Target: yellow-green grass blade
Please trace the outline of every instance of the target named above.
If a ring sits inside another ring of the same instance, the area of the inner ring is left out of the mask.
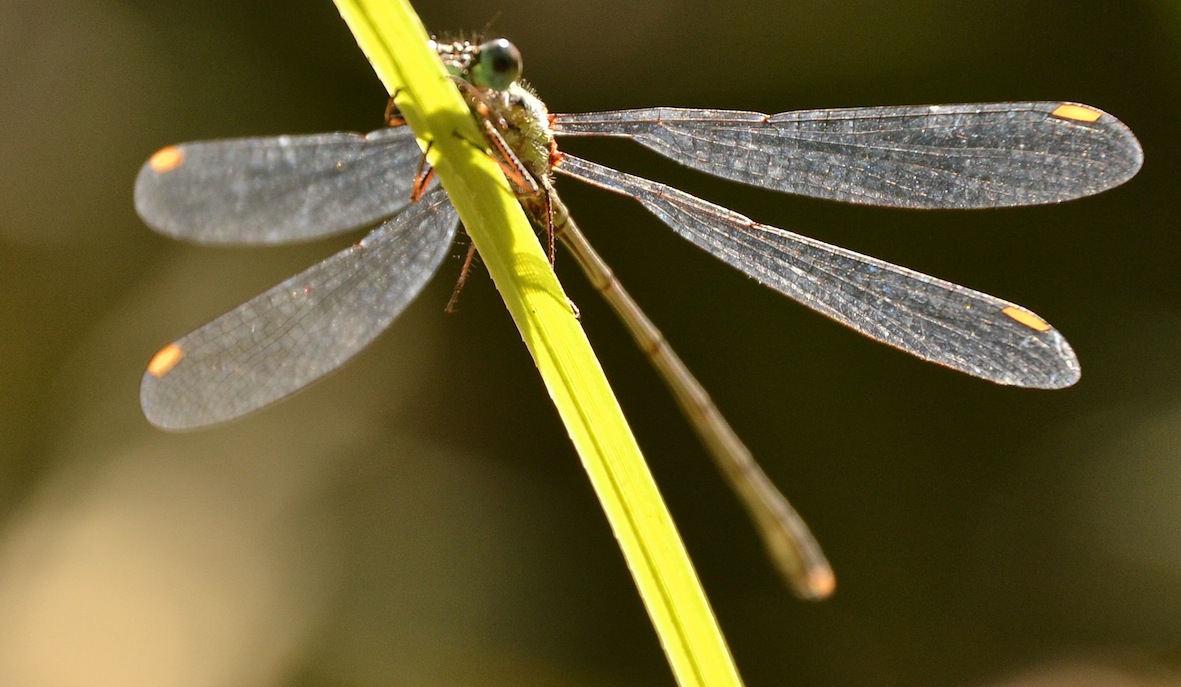
[[[428,48],[426,32],[406,0],[335,0],[341,13],[387,89],[397,93],[398,108],[421,141],[431,141],[429,159],[450,196],[531,353],[602,504],[680,685],[736,685],[741,683],[727,647],[683,545],[600,366],[528,222],[495,161],[472,144],[484,139],[436,55]]]

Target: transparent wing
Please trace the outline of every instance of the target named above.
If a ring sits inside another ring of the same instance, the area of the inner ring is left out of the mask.
[[[135,208],[146,223],[160,233],[187,240],[216,244],[272,244],[311,239],[375,224],[392,215],[409,202],[415,171],[422,154],[409,127],[383,128],[365,135],[347,133],[238,139],[181,144],[161,149],[140,169],[135,188]]]
[[[667,186],[565,155],[556,170],[581,180],[635,198],[681,236],[767,286],[873,338],[923,358],[997,383],[1027,387],[1058,388],[1075,384],[1081,373],[1076,357],[1064,338],[1038,316],[1012,303],[876,259],[766,225]]]
[[[1051,203],[1097,193],[1127,181],[1142,164],[1142,149],[1132,132],[1115,117],[1088,106],[1057,102],[889,107],[797,111],[773,115],[727,110],[657,108],[555,116],[554,134],[628,137],[686,166],[729,179],[780,191],[857,203],[914,208],[975,208]]]
[[[233,419],[287,396],[341,365],[385,329],[426,284],[449,250],[459,220],[444,191],[438,187],[359,242],[286,281],[162,349],[150,362],[141,384],[141,405],[148,420],[165,429],[187,429]]]

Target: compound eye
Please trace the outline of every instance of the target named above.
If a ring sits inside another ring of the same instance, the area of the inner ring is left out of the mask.
[[[522,59],[518,50],[508,39],[500,38],[481,44],[477,49],[474,63],[470,69],[471,78],[474,85],[499,91],[504,91],[520,78],[522,70]]]

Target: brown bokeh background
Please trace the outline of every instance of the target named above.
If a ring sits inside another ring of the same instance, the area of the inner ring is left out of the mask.
[[[572,141],[579,154],[672,183],[763,221],[869,253],[1022,303],[1058,325],[1078,352],[1085,374],[1074,389],[1045,393],[996,387],[913,359],[866,340],[764,289],[686,245],[629,201],[563,181],[560,188],[584,227],[814,528],[838,571],[837,596],[812,606],[793,599],[770,572],[755,535],[654,375],[567,258],[558,267],[680,527],[748,685],[1153,685],[1181,683],[1181,266],[1177,121],[1181,121],[1181,9],[1176,2],[843,0],[750,1],[441,0],[418,7],[430,30],[506,34],[523,50],[527,78],[558,112],[674,104],[774,111],[814,107],[1037,99],[1076,99],[1116,113],[1140,135],[1147,156],[1143,172],[1125,188],[1064,206],[964,213],[871,209],[782,196],[702,177],[621,142]],[[663,656],[582,470],[494,288],[478,271],[454,316],[442,313],[463,248],[389,333],[340,372],[289,401],[232,425],[177,436],[152,429],[138,412],[137,385],[145,362],[158,347],[356,238],[295,247],[231,250],[185,246],[152,234],[135,216],[130,193],[137,168],[157,147],[188,139],[376,128],[385,96],[330,1],[157,3],[146,0],[0,0],[0,666],[1,685],[671,685]]]

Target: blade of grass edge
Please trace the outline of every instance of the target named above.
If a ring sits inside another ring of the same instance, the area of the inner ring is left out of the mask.
[[[399,109],[421,140],[432,141],[430,158],[504,300],[538,368],[604,508],[679,685],[741,685],[741,681],[710,606],[670,516],[598,362],[532,230],[495,162],[469,142],[484,140],[436,55],[428,48],[426,31],[406,0],[335,0],[337,7],[387,89],[398,92]]]

